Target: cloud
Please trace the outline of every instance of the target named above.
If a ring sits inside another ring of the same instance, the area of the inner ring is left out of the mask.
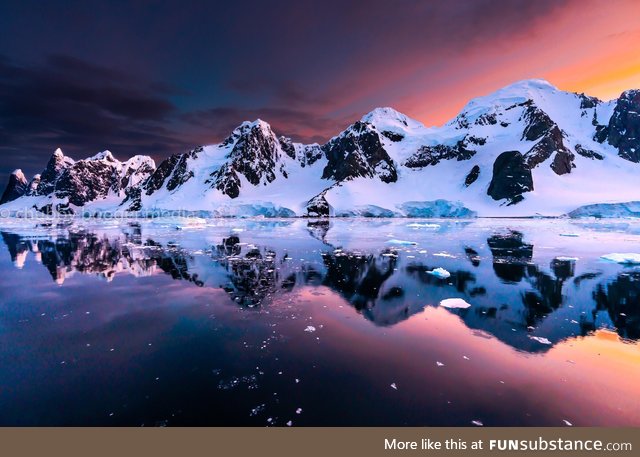
[[[170,121],[177,113],[177,109],[170,100],[170,96],[177,92],[167,85],[146,83],[124,73],[67,56],[53,55],[40,65],[22,66],[0,56],[0,152],[4,171],[21,166],[32,172],[38,171],[55,148],[59,146],[72,155],[81,158],[107,148],[113,148],[117,153],[127,156],[139,153],[150,153],[159,156],[185,149],[190,145],[169,127]]]

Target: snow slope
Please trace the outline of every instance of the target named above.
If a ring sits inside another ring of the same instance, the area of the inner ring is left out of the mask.
[[[585,95],[561,91],[544,80],[524,80],[470,101],[453,120],[440,127],[428,127],[391,108],[376,108],[323,145],[304,145],[279,136],[262,120],[241,123],[221,144],[205,146],[168,158],[156,167],[151,159],[140,155],[120,163],[108,150],[82,161],[73,161],[57,149],[43,172],[26,185],[26,178],[12,180],[14,187],[5,191],[7,203],[0,205],[3,215],[27,208],[47,213],[61,212],[98,214],[109,211],[145,212],[168,211],[202,212],[207,215],[223,217],[266,216],[472,217],[559,216],[566,214],[607,216],[609,209],[619,216],[628,203],[640,201],[640,188],[635,184],[640,173],[640,139],[633,135],[640,127],[640,91],[627,91],[618,99],[606,102]],[[627,211],[626,216],[635,216],[637,212]]]

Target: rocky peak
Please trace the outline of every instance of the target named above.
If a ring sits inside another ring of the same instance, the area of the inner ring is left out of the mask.
[[[66,169],[75,163],[72,159],[64,155],[64,154],[60,148],[57,148],[50,158],[45,168],[41,174],[40,182],[35,191],[35,195],[46,195],[54,191],[56,182],[63,172]]]
[[[286,158],[295,159],[296,154],[294,144],[288,139],[283,137],[278,138],[272,130],[270,125],[259,119],[252,122],[245,122],[235,129],[233,133],[222,145],[232,147],[226,158],[226,162],[217,170],[212,173],[206,183],[232,198],[236,198],[240,192],[241,179],[239,175],[244,176],[249,183],[255,186],[271,183],[279,176],[288,178]]]
[[[93,156],[83,160],[87,161],[102,161],[114,163],[119,163],[108,149],[104,151],[99,153]]]
[[[0,204],[3,204],[7,202],[12,201],[24,195],[28,188],[28,183],[21,169],[16,169],[10,175],[8,184],[0,199]]]
[[[613,146],[618,149],[619,156],[632,162],[640,163],[640,89],[624,91],[616,102],[615,108],[605,132],[598,138],[601,142],[605,139]]]
[[[376,177],[385,182],[395,182],[397,178],[397,172],[393,161],[383,146],[378,130],[371,123],[358,121],[345,130],[338,136],[333,138],[322,147],[328,162],[323,171],[322,179],[331,179],[337,181],[349,180],[359,177]]]

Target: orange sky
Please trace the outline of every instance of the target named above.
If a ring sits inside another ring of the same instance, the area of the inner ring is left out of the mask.
[[[437,125],[445,122],[457,114],[458,110],[471,98],[489,93],[514,81],[531,78],[541,78],[546,79],[562,90],[582,92],[607,100],[618,97],[623,90],[640,87],[640,1],[615,2],[596,2],[583,8],[580,4],[565,8],[553,17],[542,18],[529,30],[510,40],[498,39],[479,48],[473,47],[449,64],[443,71],[441,89],[433,91],[427,84],[422,88],[417,85],[417,93],[404,97],[397,106],[429,125]],[[607,5],[617,6],[610,9]]]

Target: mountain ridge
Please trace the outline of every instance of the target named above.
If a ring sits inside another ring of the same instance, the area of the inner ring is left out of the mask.
[[[627,90],[617,99],[605,102],[589,95],[564,92],[544,80],[523,80],[469,101],[453,119],[439,127],[428,127],[388,106],[374,109],[322,145],[298,143],[276,134],[265,120],[243,121],[222,143],[203,146],[167,158],[158,165],[148,156],[135,156],[121,163],[109,150],[76,162],[57,148],[42,172],[27,183],[26,177],[13,174],[1,200],[0,210],[11,213],[28,209],[44,214],[99,214],[116,211],[134,212],[163,210],[201,212],[214,216],[302,216],[455,217],[461,214],[485,216],[560,216],[589,205],[603,214],[603,205],[618,205],[640,200],[640,193],[633,184],[640,172],[640,90]]]

